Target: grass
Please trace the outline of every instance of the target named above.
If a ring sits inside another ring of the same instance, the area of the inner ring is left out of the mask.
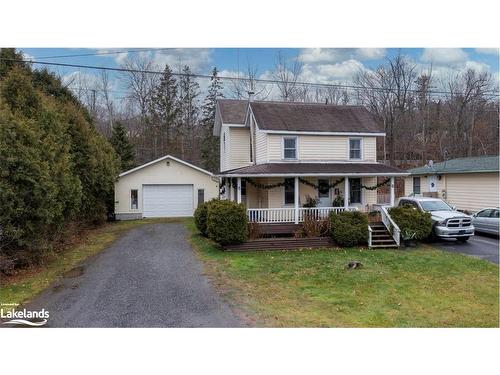
[[[89,257],[96,254],[110,245],[125,232],[141,225],[159,222],[171,221],[171,219],[147,219],[143,220],[121,221],[106,224],[98,228],[85,232],[85,238],[81,239],[78,244],[56,255],[49,261],[45,264],[34,269],[29,269],[15,277],[2,279],[0,289],[0,302],[9,306],[4,306],[4,310],[8,310],[14,305],[21,304],[30,300],[64,274]]]
[[[499,327],[499,267],[486,261],[425,247],[409,251],[399,250],[372,250],[356,248],[292,251],[222,252],[210,241],[198,234],[193,222],[189,220],[186,224],[192,233],[191,241],[200,257],[205,263],[207,272],[228,300],[241,307],[258,325],[280,327]],[[359,261],[365,266],[358,270],[347,270],[343,267],[351,260]]]

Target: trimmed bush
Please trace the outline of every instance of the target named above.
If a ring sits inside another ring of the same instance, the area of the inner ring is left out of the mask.
[[[332,213],[330,217],[331,225],[331,234],[334,241],[339,245],[349,247],[367,243],[368,233],[368,218],[364,213],[357,211],[344,211],[339,213]]]
[[[215,200],[208,203],[207,218],[207,233],[209,238],[222,245],[238,243],[244,242],[248,237],[248,222],[245,205],[234,202],[225,200]]]
[[[194,216],[195,225],[202,235],[206,237],[207,235],[207,220],[208,208],[209,202],[205,202],[201,204],[200,204],[195,211]]]
[[[415,233],[414,239],[421,240],[429,237],[432,231],[432,225],[431,214],[427,212],[422,212],[410,206],[404,206],[400,207],[390,208],[389,213],[391,217],[398,226],[402,233],[412,234]]]

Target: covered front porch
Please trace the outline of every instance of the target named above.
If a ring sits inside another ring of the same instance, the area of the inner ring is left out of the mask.
[[[247,208],[247,214],[250,222],[261,223],[283,223],[298,224],[303,222],[305,218],[312,218],[318,220],[328,218],[331,212],[337,213],[348,210],[357,210],[369,212],[377,205],[388,205],[393,206],[395,199],[394,176],[357,176],[353,175],[337,176],[322,175],[318,176],[261,176],[257,177],[248,175],[223,178],[223,198],[245,204]]]

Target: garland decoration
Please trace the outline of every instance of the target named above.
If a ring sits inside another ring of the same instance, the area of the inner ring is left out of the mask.
[[[372,190],[372,191],[377,189],[378,188],[387,184],[390,182],[390,178],[387,178],[387,179],[373,186],[368,186],[362,185],[361,188],[368,190]]]
[[[305,185],[312,187],[316,189],[319,189],[319,185],[317,185],[305,179],[299,177],[299,181]],[[330,189],[334,188],[340,184],[345,181],[345,178],[342,178],[331,184],[328,184],[328,188]]]

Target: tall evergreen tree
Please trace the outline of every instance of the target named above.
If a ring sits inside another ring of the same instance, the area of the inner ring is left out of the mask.
[[[158,147],[160,154],[176,154],[178,151],[178,143],[175,141],[173,131],[179,115],[178,91],[177,82],[170,67],[166,65],[163,73],[157,85],[154,87],[151,102],[151,109],[153,120],[157,129]],[[157,157],[160,155],[154,155]]]
[[[134,148],[127,136],[126,128],[118,121],[114,124],[112,135],[110,142],[113,147],[115,151],[120,157],[120,170],[125,171],[133,168],[134,164]]]
[[[222,91],[222,83],[218,75],[218,71],[215,66],[212,71],[211,82],[209,89],[202,108],[202,127],[201,152],[202,164],[205,169],[215,172],[219,170],[219,139],[213,135],[213,131],[214,127],[216,106],[217,100],[224,97]]]
[[[192,162],[195,156],[193,151],[196,150],[196,143],[195,132],[198,124],[199,110],[197,103],[197,98],[199,95],[199,84],[195,81],[190,69],[189,66],[185,65],[182,71],[182,76],[179,81],[179,109],[180,113],[179,126],[181,142],[181,158],[189,158]]]

